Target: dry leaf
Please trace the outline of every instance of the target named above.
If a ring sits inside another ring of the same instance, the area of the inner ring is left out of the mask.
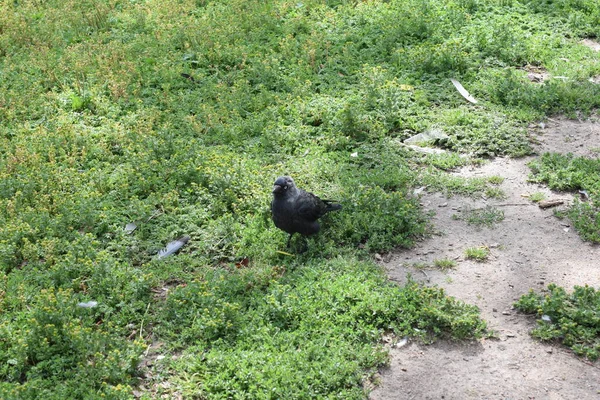
[[[247,267],[249,263],[249,261],[248,257],[244,257],[241,261],[235,263],[235,266],[238,268]]]

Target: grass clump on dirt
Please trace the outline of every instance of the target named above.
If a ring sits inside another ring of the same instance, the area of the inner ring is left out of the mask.
[[[484,246],[478,246],[480,247],[469,248],[465,249],[464,253],[466,258],[472,260],[479,262],[483,262],[487,260],[490,254],[490,251],[488,247]]]
[[[460,211],[459,214],[454,214],[452,219],[462,220],[466,221],[468,224],[478,226],[476,227],[481,227],[485,226],[492,229],[494,225],[504,220],[504,212],[500,209],[490,205],[485,206],[487,207],[474,209],[468,208]]]
[[[490,183],[487,178],[473,177],[475,178],[466,178],[448,174],[434,168],[429,168],[422,173],[420,180],[421,182],[427,185],[427,187],[435,191],[440,191],[448,196],[459,195],[473,197],[484,197],[501,199],[505,197],[505,193],[495,185]]]
[[[546,294],[539,294],[532,291],[524,295],[515,303],[515,307],[525,313],[534,314],[538,317],[536,328],[531,331],[531,335],[544,341],[551,341],[558,340],[563,344],[571,349],[578,355],[586,357],[592,360],[597,360],[600,355],[600,319],[598,313],[600,309],[600,291],[588,286],[575,286],[572,293],[568,293],[565,289],[554,284],[549,284]]]
[[[433,263],[434,267],[443,271],[447,271],[447,270],[455,268],[457,265],[456,261],[451,259],[445,258],[441,259],[435,259]]]
[[[546,199],[546,195],[542,192],[535,192],[531,194],[526,197],[531,201],[535,203],[537,203]]]
[[[569,191],[578,191],[581,199],[576,199],[573,205],[566,214],[571,220],[575,228],[583,239],[600,244],[600,160],[583,157],[577,157],[571,154],[546,153],[540,158],[529,164],[533,174],[532,181],[546,183],[552,190]]]

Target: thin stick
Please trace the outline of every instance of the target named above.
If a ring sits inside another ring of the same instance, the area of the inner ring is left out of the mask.
[[[150,305],[150,303],[148,303],[147,308],[142,319],[140,327],[140,339],[143,339],[143,330],[144,320],[147,315]]]

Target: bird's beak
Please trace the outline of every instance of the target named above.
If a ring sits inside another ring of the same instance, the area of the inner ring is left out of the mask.
[[[272,193],[277,193],[281,192],[283,188],[282,187],[281,185],[275,185],[274,184]]]

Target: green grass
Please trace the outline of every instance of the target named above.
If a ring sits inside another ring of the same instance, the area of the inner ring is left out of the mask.
[[[531,181],[546,183],[551,189],[561,191],[585,191],[587,195],[585,201],[576,200],[572,207],[567,211],[567,215],[582,238],[591,242],[600,243],[600,215],[599,211],[600,203],[600,160],[574,156],[570,154],[563,155],[555,153],[544,153],[541,158],[529,164],[532,171]]]
[[[546,199],[546,195],[542,192],[537,192],[533,193],[528,196],[529,200],[535,203],[537,203],[541,201]]]
[[[433,264],[435,268],[437,268],[443,271],[447,271],[447,270],[455,268],[457,264],[455,260],[453,260],[446,258],[442,258],[444,259],[438,259],[434,260]]]
[[[467,178],[448,174],[436,168],[428,167],[421,175],[419,180],[429,188],[433,190],[441,192],[448,196],[458,195],[483,198],[484,197],[501,199],[505,197],[505,193],[499,188],[489,182],[487,178],[478,177],[472,178]]]
[[[493,176],[488,177],[488,182],[495,185],[499,185],[504,182],[504,178],[500,176],[495,175]]]
[[[487,260],[490,254],[490,251],[488,247],[484,246],[479,246],[481,247],[469,248],[465,249],[465,253],[464,253],[466,258],[472,260],[479,262],[482,262]]]
[[[534,314],[538,317],[536,328],[531,331],[531,335],[544,341],[553,341],[557,340],[574,351],[577,355],[596,360],[600,355],[600,323],[597,312],[600,308],[600,291],[588,286],[575,286],[572,293],[568,293],[565,289],[554,284],[550,284],[544,294],[539,294],[531,290],[528,294],[524,295],[515,303],[515,307],[525,313]]]
[[[429,231],[427,219],[411,192],[419,185],[451,194],[502,197],[501,191],[489,180],[451,178],[444,172],[494,155],[517,156],[531,152],[526,125],[549,113],[587,113],[600,105],[600,88],[587,80],[598,73],[598,54],[579,44],[580,37],[598,37],[598,4],[593,0],[540,5],[534,2],[478,0],[461,1],[423,0],[356,3],[332,1],[195,1],[144,2],[51,0],[44,2],[3,2],[0,18],[0,346],[0,398],[130,398],[140,375],[138,364],[151,343],[162,343],[164,369],[153,375],[146,397],[159,391],[199,398],[260,397],[273,388],[274,397],[299,398],[326,397],[365,398],[361,381],[386,360],[377,340],[387,330],[418,336],[468,338],[480,336],[484,327],[474,308],[455,301],[434,288],[391,286],[368,259],[368,253],[410,246]],[[270,185],[282,173],[294,176],[299,186],[343,203],[343,211],[324,217],[322,234],[309,240],[309,251],[297,256],[282,255],[287,235],[275,229],[269,219]],[[428,157],[408,151],[398,142],[433,127],[450,136],[441,145],[448,154]],[[528,62],[570,79],[538,85],[529,82],[522,68]],[[172,240],[185,235],[191,238],[178,254],[159,260],[155,254]],[[448,80],[456,77],[480,103],[467,104]],[[123,228],[133,221],[138,228],[129,234]],[[93,309],[76,305],[96,300]],[[154,295],[168,287],[167,297]]]
[[[261,289],[248,290],[247,273],[240,273],[233,287],[230,281],[217,281],[221,287],[211,287],[209,282],[197,281],[176,289],[164,305],[167,318],[160,326],[160,333],[175,340],[184,351],[181,357],[168,365],[180,374],[178,379],[188,394],[220,397],[229,397],[241,392],[255,398],[269,397],[275,390],[278,398],[312,398],[323,392],[346,398],[360,398],[364,396],[361,386],[364,373],[385,362],[386,358],[383,348],[373,346],[383,332],[392,331],[399,335],[415,335],[429,341],[437,333],[447,332],[456,339],[471,337],[473,331],[481,334],[485,325],[478,318],[476,309],[446,297],[440,289],[423,287],[412,283],[401,289],[388,282],[373,264],[355,260],[337,259],[326,262],[315,260],[292,266],[279,280]],[[213,293],[226,290],[230,293],[224,314]],[[408,309],[417,311],[404,314],[398,311]],[[208,332],[205,326],[214,326]],[[315,369],[323,372],[315,375]]]
[[[469,224],[479,227],[485,226],[492,229],[494,225],[504,220],[504,212],[498,208],[493,206],[487,205],[486,207],[475,209],[468,208],[461,210],[459,214],[454,214],[452,219],[463,220]]]

